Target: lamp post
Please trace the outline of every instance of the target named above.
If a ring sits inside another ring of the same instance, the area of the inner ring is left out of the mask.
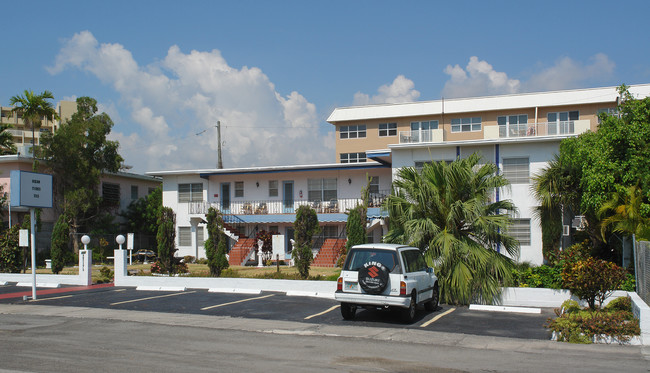
[[[123,245],[125,241],[125,237],[122,235],[118,235],[116,238],[116,242],[118,243],[120,251],[121,250],[123,249],[122,246]]]
[[[90,242],[90,237],[88,235],[84,235],[81,237],[81,241],[84,245],[84,250],[87,250],[87,246]]]

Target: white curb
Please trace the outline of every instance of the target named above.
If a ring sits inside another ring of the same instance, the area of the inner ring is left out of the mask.
[[[531,314],[541,314],[541,308],[521,307],[502,306],[486,305],[482,305],[472,304],[469,306],[469,310],[483,311],[498,312],[522,313]]]

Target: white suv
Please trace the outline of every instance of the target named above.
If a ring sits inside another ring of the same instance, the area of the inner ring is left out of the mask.
[[[389,244],[365,244],[352,247],[347,255],[346,261],[337,284],[335,299],[341,302],[341,312],[344,319],[349,320],[354,318],[357,307],[387,308],[396,307],[401,309],[402,317],[405,322],[413,322],[417,304],[424,304],[426,310],[432,311],[437,308],[439,299],[438,280],[432,268],[428,267],[419,249],[403,245]]]

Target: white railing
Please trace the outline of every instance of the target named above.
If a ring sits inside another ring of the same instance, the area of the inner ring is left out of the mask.
[[[443,134],[442,129],[431,129],[427,130],[399,131],[399,143],[413,143],[436,142],[443,142]]]
[[[499,137],[502,138],[523,137],[548,136],[574,134],[575,132],[575,121],[561,121],[557,122],[531,123],[525,124],[503,125],[499,125]]]
[[[205,215],[210,207],[214,207],[224,214],[233,215],[247,215],[292,214],[302,205],[307,205],[313,208],[318,213],[343,213],[353,208],[362,203],[361,198],[339,198],[326,201],[318,201],[296,200],[292,201],[274,200],[252,201],[230,201],[230,203],[225,205],[220,202],[204,202],[206,201],[188,203],[188,213],[191,215]],[[369,207],[380,207],[383,203],[388,193],[379,193],[371,195],[369,202]]]

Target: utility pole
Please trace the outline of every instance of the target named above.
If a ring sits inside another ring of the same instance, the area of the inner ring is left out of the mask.
[[[218,159],[217,168],[219,169],[223,169],[222,156],[222,147],[221,138],[220,125],[220,121],[217,121],[217,131],[218,151]]]

